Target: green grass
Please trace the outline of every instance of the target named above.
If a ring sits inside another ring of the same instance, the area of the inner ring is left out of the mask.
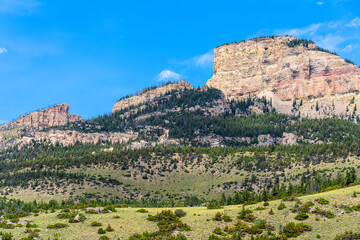
[[[59,200],[68,199],[73,192],[73,196],[82,196],[86,193],[96,194],[102,196],[106,195],[109,197],[129,197],[130,193],[135,196],[148,194],[159,199],[169,199],[169,194],[173,200],[186,195],[194,195],[207,200],[215,199],[219,198],[221,191],[228,195],[234,193],[234,186],[242,183],[247,175],[248,178],[254,173],[259,180],[273,177],[273,172],[248,172],[244,170],[238,170],[231,165],[236,156],[220,160],[207,170],[204,167],[203,162],[199,165],[191,165],[185,166],[180,162],[177,169],[170,172],[164,171],[162,177],[156,172],[147,179],[142,178],[143,173],[135,169],[124,170],[116,169],[106,166],[100,167],[94,166],[83,168],[67,169],[68,172],[89,174],[95,176],[101,175],[110,177],[119,180],[124,185],[114,186],[107,186],[103,184],[97,185],[87,182],[83,185],[71,184],[69,186],[65,185],[56,193],[49,191],[47,187],[40,187],[40,185],[37,190],[16,188],[7,196],[13,198],[19,198],[25,201],[32,201],[40,198],[44,200],[49,200],[54,199]],[[360,158],[352,156],[346,159],[339,159],[332,163],[323,162],[316,165],[311,164],[307,167],[303,164],[296,163],[289,168],[285,168],[284,172],[289,180],[293,178],[292,183],[299,183],[300,175],[308,170],[306,169],[326,172],[335,178],[338,171],[344,168],[351,167],[357,168],[360,164]],[[223,188],[223,183],[236,182],[238,184],[233,184],[227,189]],[[137,174],[136,178],[124,176],[129,172]],[[159,166],[152,166],[153,169]],[[276,173],[281,175],[281,172]]]
[[[30,216],[23,219],[28,219],[39,226],[40,231],[40,235],[42,239],[54,238],[63,239],[97,239],[101,236],[97,232],[97,227],[90,227],[91,222],[96,221],[100,222],[105,228],[109,223],[116,231],[105,234],[111,239],[126,239],[132,234],[137,232],[141,233],[145,231],[153,231],[157,230],[156,223],[146,220],[148,214],[156,214],[166,208],[147,208],[148,213],[137,213],[138,208],[118,208],[117,212],[105,214],[85,214],[87,218],[84,223],[69,223],[65,220],[60,220],[55,217],[60,212],[50,213],[40,213],[39,216]],[[358,220],[360,217],[360,212],[355,211],[350,213],[340,214],[342,210],[333,206],[333,204],[354,205],[360,203],[360,197],[356,198],[352,197],[353,191],[360,191],[360,186],[346,188],[298,198],[303,202],[310,200],[314,202],[314,206],[326,210],[330,210],[335,213],[335,218],[329,219],[323,217],[319,217],[320,221],[315,221],[317,215],[313,214],[309,214],[309,218],[302,222],[313,227],[313,231],[302,234],[296,239],[316,239],[316,235],[320,234],[323,239],[332,239],[336,234],[340,234],[347,230],[360,231],[360,227]],[[206,239],[212,232],[217,227],[223,228],[225,225],[232,226],[235,221],[231,223],[216,222],[211,220],[217,212],[226,212],[234,221],[242,206],[236,205],[234,206],[227,206],[222,209],[209,210],[205,207],[191,207],[181,208],[188,214],[181,220],[191,226],[192,230],[184,233],[189,239]],[[278,210],[277,207],[282,200],[270,201],[268,206],[264,210],[254,211],[254,215],[258,218],[264,219],[275,227],[277,231],[282,226],[291,221],[296,222],[301,222],[294,219],[297,213],[293,213],[289,210],[295,205],[295,202],[285,202],[287,208],[283,210]],[[24,233],[25,227],[21,227],[10,230],[2,230],[5,232],[12,232],[16,240],[27,235]],[[45,229],[50,224],[59,223],[68,223],[69,227],[61,229]],[[313,200],[323,197],[331,202],[327,205],[320,205]],[[253,210],[259,207],[263,207],[263,203],[246,206],[246,208]],[[272,208],[275,214],[270,216],[267,212]],[[120,218],[114,218],[117,214]]]

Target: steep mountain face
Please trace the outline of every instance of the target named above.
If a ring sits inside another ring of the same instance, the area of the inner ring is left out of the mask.
[[[230,99],[240,99],[246,97],[250,94],[260,96],[265,96],[273,99],[273,104],[280,112],[289,113],[292,111],[292,104],[294,100],[303,100],[303,102],[310,102],[326,100],[333,100],[343,102],[347,102],[359,92],[360,88],[360,69],[356,66],[343,60],[342,58],[317,47],[315,43],[308,41],[299,40],[293,37],[277,37],[273,38],[262,38],[231,44],[223,45],[215,48],[214,69],[214,76],[207,82],[207,86],[219,89]],[[341,111],[342,106],[330,113],[337,115],[345,114]],[[304,114],[313,115],[305,106],[304,109],[297,109]],[[320,115],[324,117],[319,113],[314,116]]]
[[[114,104],[112,112],[120,111],[120,110],[140,105],[149,102],[153,101],[154,99],[166,94],[167,93],[173,91],[180,91],[186,89],[192,89],[191,85],[187,82],[183,80],[178,82],[166,84],[160,87],[144,89],[138,94],[134,96],[128,97],[121,99],[117,102]]]
[[[18,128],[29,129],[33,129],[40,130],[46,128],[55,126],[59,126],[67,124],[70,122],[78,121],[81,120],[81,116],[74,115],[69,113],[69,103],[62,103],[64,104],[59,104],[43,110],[31,112],[31,113],[24,115],[12,122],[4,125],[0,127],[0,129],[14,129]]]
[[[360,86],[360,71],[358,67],[325,50],[319,48],[311,41],[287,37],[275,37],[273,38],[262,38],[221,46],[215,49],[214,75],[205,86],[196,89],[183,80],[178,82],[172,82],[156,87],[149,87],[135,95],[122,98],[114,104],[112,114],[97,117],[86,121],[75,115],[69,115],[68,104],[57,105],[42,111],[37,111],[23,116],[11,123],[0,127],[0,147],[3,141],[20,147],[36,141],[46,140],[54,144],[59,143],[65,146],[73,145],[77,142],[94,144],[107,142],[130,144],[131,149],[153,146],[160,144],[170,145],[187,144],[206,146],[236,146],[280,144],[294,144],[301,140],[313,143],[319,141],[310,135],[305,139],[294,128],[296,122],[302,121],[301,117],[318,118],[341,116],[356,122],[360,121],[357,105],[360,101],[358,94]],[[267,113],[271,115],[253,117],[253,113]],[[275,112],[289,114],[287,117],[277,115]],[[55,125],[57,129],[46,129]]]

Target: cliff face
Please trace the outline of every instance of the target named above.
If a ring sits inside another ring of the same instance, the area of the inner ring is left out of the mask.
[[[356,66],[350,63],[345,62],[341,57],[325,52],[316,50],[316,44],[310,43],[306,48],[301,44],[292,48],[287,45],[293,40],[297,39],[293,37],[277,37],[275,38],[261,38],[238,43],[220,46],[215,49],[214,67],[214,75],[207,83],[208,86],[222,90],[228,99],[237,99],[246,97],[250,94],[259,95],[265,95],[282,102],[291,101],[296,99],[311,100],[331,96],[355,93],[360,90],[360,69]]]
[[[43,141],[45,140],[53,144],[58,143],[64,146],[73,145],[78,142],[86,144],[96,144],[107,141],[114,143],[125,143],[131,140],[135,140],[138,135],[137,133],[131,132],[122,133],[116,132],[111,132],[89,133],[84,133],[77,131],[50,130],[46,132],[35,132],[31,135],[20,138],[15,141],[14,144],[20,147],[29,144],[33,141]]]
[[[157,88],[148,90],[144,90],[142,91],[137,95],[123,99],[120,100],[114,104],[112,112],[113,113],[132,106],[136,106],[140,104],[142,104],[146,102],[150,102],[156,98],[161,96],[168,92],[175,91],[173,90],[177,90],[192,89],[191,85],[187,82],[183,80],[176,83],[173,83],[167,84]]]
[[[69,113],[69,103],[65,103],[53,106],[44,110],[37,111],[24,115],[12,122],[4,125],[0,127],[0,129],[13,129],[17,128],[34,129],[40,130],[48,127],[59,126],[64,125],[70,122],[77,121],[81,120],[81,116],[74,115]]]

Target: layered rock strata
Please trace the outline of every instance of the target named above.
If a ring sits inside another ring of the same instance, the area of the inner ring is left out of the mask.
[[[35,111],[20,117],[14,121],[8,124],[6,124],[0,127],[0,130],[21,128],[28,129],[34,129],[39,130],[50,127],[56,126],[60,126],[68,124],[67,123],[81,120],[81,116],[75,115],[69,113],[69,103],[64,103],[62,104],[58,104],[43,110]]]
[[[349,63],[340,57],[325,51],[317,47],[315,43],[303,44],[296,44],[290,48],[291,43],[297,40],[295,37],[276,37],[274,38],[261,38],[238,43],[223,45],[214,49],[215,57],[213,63],[214,74],[212,78],[207,81],[207,86],[216,88],[222,91],[228,99],[240,99],[250,95],[265,96],[273,100],[274,107],[281,112],[290,113],[293,109],[292,104],[294,100],[302,100],[305,106],[304,110],[301,114],[319,116],[328,116],[330,112],[323,114],[314,113],[313,111],[308,111],[308,106],[304,103],[311,102],[313,106],[315,101],[322,101],[324,106],[329,107],[326,103],[329,102],[340,101],[345,105],[349,104],[350,100],[355,97],[355,102],[359,101],[357,95],[360,89],[360,68],[351,63]],[[331,113],[344,112],[344,109],[333,109]]]

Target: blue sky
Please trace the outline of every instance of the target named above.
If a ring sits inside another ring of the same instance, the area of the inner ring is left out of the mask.
[[[198,1],[137,1],[107,0],[99,1],[65,0],[60,1],[32,0],[0,0],[0,122],[9,121],[25,113],[57,103],[69,102],[71,112],[87,118],[110,112],[115,101],[123,96],[140,90],[145,87],[159,84],[162,81],[184,78],[194,86],[204,85],[212,75],[213,48],[227,42],[238,41],[262,35],[287,34],[313,39],[322,47],[335,51],[341,56],[353,60],[356,64],[360,65],[360,0],[288,0],[260,1],[250,0],[222,1],[218,0]]]

